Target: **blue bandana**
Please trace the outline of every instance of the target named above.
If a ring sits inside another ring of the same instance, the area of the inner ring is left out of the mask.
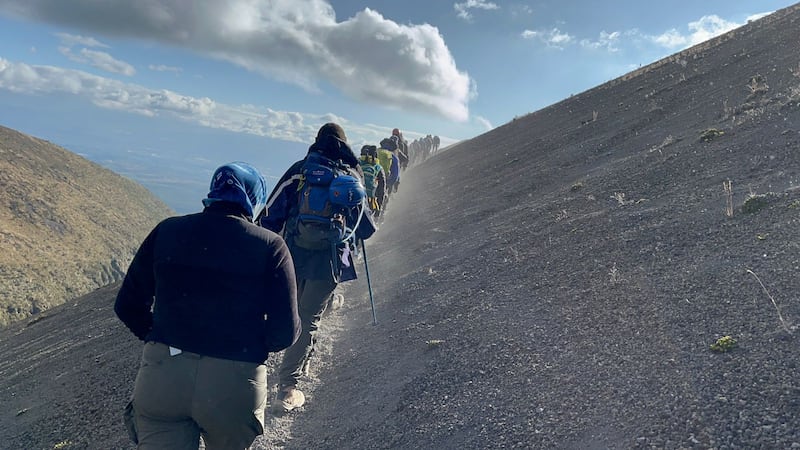
[[[263,177],[256,168],[245,162],[232,162],[219,167],[215,171],[210,184],[210,191],[202,202],[206,207],[218,201],[226,201],[235,203],[242,207],[249,217],[254,221],[266,204],[266,183]]]

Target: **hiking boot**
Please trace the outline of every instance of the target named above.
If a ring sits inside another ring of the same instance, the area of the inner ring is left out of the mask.
[[[286,386],[288,387],[279,388],[279,390],[272,405],[272,409],[273,413],[280,414],[286,413],[302,406],[305,402],[305,397],[302,391],[293,386]]]

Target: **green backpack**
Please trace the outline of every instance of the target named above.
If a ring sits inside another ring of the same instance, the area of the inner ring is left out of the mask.
[[[374,198],[377,186],[376,185],[376,179],[382,167],[370,157],[365,157],[359,161],[364,175],[364,183],[367,197]],[[373,161],[369,161],[370,158]]]

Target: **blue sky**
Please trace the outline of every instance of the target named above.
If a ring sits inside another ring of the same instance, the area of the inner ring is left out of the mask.
[[[241,159],[257,165],[272,184],[292,162],[302,157],[320,125],[331,120],[342,124],[353,147],[377,142],[397,126],[410,141],[426,134],[440,135],[445,145],[468,138],[586,90],[795,2],[786,0],[719,0],[655,2],[636,0],[579,1],[397,0],[370,1],[354,0],[0,0],[0,124],[52,141],[142,183],[180,213],[198,211],[212,172],[218,165]]]

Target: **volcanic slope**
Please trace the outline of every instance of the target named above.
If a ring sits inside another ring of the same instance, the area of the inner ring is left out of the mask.
[[[373,326],[365,274],[345,288],[345,305],[328,315],[320,350],[303,385],[309,402],[297,413],[270,420],[253,449],[496,448],[791,448],[800,446],[800,350],[797,327],[800,314],[798,295],[800,200],[800,55],[800,6],[794,6],[452,147],[404,173],[399,193],[391,200],[385,224],[366,246],[378,324]],[[17,325],[0,333],[0,442],[18,448],[130,448],[118,419],[136,372],[140,345],[113,316],[114,285],[56,310],[49,320]],[[712,350],[716,342],[733,346]]]

